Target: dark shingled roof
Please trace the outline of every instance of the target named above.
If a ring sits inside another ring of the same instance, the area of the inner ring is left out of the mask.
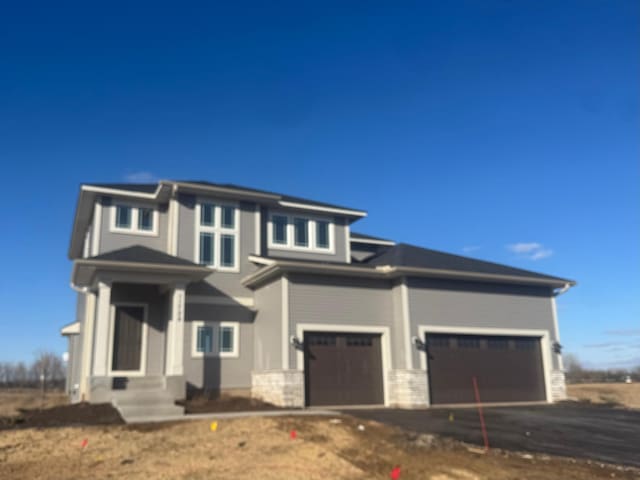
[[[365,264],[376,266],[388,265],[399,267],[413,267],[455,271],[460,272],[479,273],[545,279],[571,283],[573,281],[498,264],[423,248],[402,243],[389,248],[378,255],[364,261]]]
[[[323,207],[361,211],[358,209],[312,200],[300,197],[292,196],[270,191],[263,190],[246,187],[233,184],[221,183],[216,183],[198,180],[176,180],[176,182],[203,186],[216,187],[231,189],[253,193],[272,195],[276,196],[283,201],[299,203]],[[158,187],[157,183],[144,184],[124,183],[92,183],[87,185],[98,187],[114,189],[118,190],[131,191],[147,193],[154,193]]]
[[[87,185],[104,188],[119,190],[132,191],[144,193],[154,193],[158,187],[157,183],[142,184],[136,183],[93,183]]]
[[[278,196],[283,201],[308,204],[318,206],[332,208],[354,210],[361,210],[348,207],[312,200],[305,198],[287,195],[275,192],[258,189],[250,188],[233,184],[225,184],[194,180],[180,180],[179,183],[187,183],[199,185],[225,188],[241,190],[254,193],[273,195]]]
[[[134,246],[120,249],[105,253],[97,256],[91,257],[87,260],[95,260],[121,262],[130,262],[154,264],[160,264],[180,266],[200,266],[188,260],[177,257],[149,248],[142,246],[136,245]]]

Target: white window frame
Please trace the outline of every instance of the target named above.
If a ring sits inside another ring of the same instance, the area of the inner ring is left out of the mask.
[[[216,357],[221,358],[239,358],[239,340],[240,326],[239,322],[225,322],[196,320],[191,322],[192,336],[192,345],[191,354],[192,358]],[[213,332],[212,345],[212,352],[199,352],[197,348],[197,339],[198,327],[211,327]],[[224,352],[220,351],[220,343],[221,339],[220,330],[223,327],[232,328],[233,334],[233,347],[231,352]]]
[[[109,324],[109,332],[108,336],[109,340],[108,361],[108,376],[112,377],[131,376],[146,376],[147,352],[148,326],[148,315],[149,307],[147,303],[131,302],[117,302],[110,305]],[[113,362],[113,353],[115,329],[115,316],[117,307],[140,307],[144,309],[142,330],[140,367],[138,370],[112,370]]]
[[[212,265],[205,265],[210,268],[223,272],[232,272],[236,273],[240,271],[239,267],[240,251],[239,253],[240,241],[240,210],[237,203],[229,202],[221,202],[214,199],[199,198],[196,203],[195,210],[195,236],[194,259],[195,263],[200,264],[200,233],[210,233],[214,235],[213,261]],[[234,265],[230,267],[221,265],[222,235],[232,235],[234,238]],[[214,205],[214,219],[213,226],[205,226],[201,225],[201,208],[203,203],[205,204],[209,203]],[[222,207],[231,207],[234,211],[234,228],[222,227]]]
[[[325,217],[320,217],[306,214],[286,213],[279,211],[270,212],[267,226],[268,246],[269,249],[289,250],[335,255],[335,222],[333,218]],[[293,222],[294,218],[304,219],[308,221],[308,229],[309,241],[307,246],[300,246],[295,244],[295,227]],[[286,234],[287,238],[287,243],[273,243],[273,236],[274,231],[273,220],[273,216],[281,216],[287,218]],[[321,221],[328,223],[329,247],[318,247],[316,235],[316,222]]]
[[[111,212],[110,219],[110,232],[115,233],[119,233],[139,235],[150,236],[158,236],[158,222],[159,218],[157,206],[153,205],[147,205],[138,203],[115,201],[110,208]],[[127,207],[131,209],[131,223],[129,228],[118,227],[116,224],[117,212],[117,207]],[[153,228],[150,230],[143,230],[139,229],[139,209],[148,209],[152,210],[152,216]]]

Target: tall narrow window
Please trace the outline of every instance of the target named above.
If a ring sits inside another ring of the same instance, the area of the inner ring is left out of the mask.
[[[196,351],[199,353],[213,353],[213,328],[210,326],[198,326],[197,329],[197,344]]]
[[[294,242],[296,246],[307,247],[309,243],[309,221],[304,218],[293,218],[294,232]]]
[[[235,258],[234,249],[234,235],[223,234],[221,237],[221,242],[220,265],[224,267],[233,267],[235,263],[234,258]]]
[[[233,352],[234,348],[234,327],[228,326],[221,326],[219,330],[219,349],[220,353],[229,353]]]
[[[222,228],[235,228],[235,211],[234,207],[228,206],[221,206],[221,224]]]
[[[277,244],[285,245],[288,243],[287,232],[287,223],[288,225],[287,217],[282,215],[273,215],[272,220],[272,243]]]
[[[201,264],[224,270],[236,269],[238,262],[237,240],[239,222],[237,208],[231,205],[220,205],[210,202],[201,202],[196,205],[197,231],[197,237],[198,241],[196,247],[197,261]]]
[[[203,203],[200,207],[200,226],[214,226],[215,216],[215,206],[210,203]]]
[[[200,254],[199,263],[203,265],[207,265],[211,266],[214,265],[214,242],[215,236],[213,233],[201,232],[200,235]]]
[[[329,222],[317,220],[316,223],[316,247],[319,248],[326,249],[330,248],[329,239]]]
[[[122,205],[116,205],[116,220],[115,224],[117,228],[128,229],[131,227],[131,207]]]
[[[149,208],[138,208],[138,229],[142,231],[153,231],[153,210]]]

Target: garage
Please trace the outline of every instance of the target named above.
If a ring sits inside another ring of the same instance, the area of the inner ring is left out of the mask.
[[[348,405],[383,405],[384,401],[383,373],[381,351],[381,338],[380,334],[313,332],[304,332],[305,402],[307,406]]]
[[[540,337],[444,334],[426,333],[426,341],[429,389],[431,404],[475,403],[473,377],[476,377],[482,402],[546,401],[545,381],[540,341]]]

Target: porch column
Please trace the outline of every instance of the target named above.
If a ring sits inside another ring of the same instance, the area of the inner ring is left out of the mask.
[[[98,293],[96,318],[95,320],[93,374],[95,376],[106,376],[108,371],[108,355],[110,347],[109,328],[110,319],[111,289],[111,282],[101,281],[98,286]]]
[[[167,347],[165,367],[166,375],[183,375],[183,355],[184,339],[185,293],[186,285],[182,284],[177,284],[173,290],[171,302],[171,315],[168,323],[167,334]]]

